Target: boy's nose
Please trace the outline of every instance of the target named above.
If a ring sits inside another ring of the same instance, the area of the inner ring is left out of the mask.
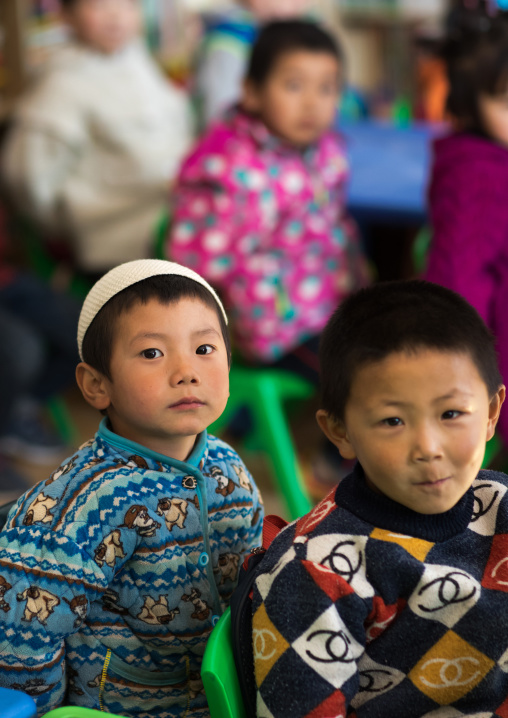
[[[440,434],[437,430],[427,426],[419,428],[415,433],[413,445],[413,455],[416,460],[421,462],[430,461],[440,458],[442,455],[442,450]]]
[[[173,386],[185,384],[199,384],[200,381],[198,373],[193,366],[191,362],[181,359],[176,365],[170,373],[170,381]]]

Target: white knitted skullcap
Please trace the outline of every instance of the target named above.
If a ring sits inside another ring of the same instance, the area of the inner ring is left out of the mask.
[[[110,299],[121,291],[138,282],[159,275],[176,275],[186,277],[202,285],[209,291],[216,301],[227,324],[228,320],[223,306],[215,291],[199,274],[184,266],[170,261],[155,259],[141,259],[128,262],[115,267],[98,280],[91,289],[85,299],[79,316],[77,339],[80,358],[83,360],[82,349],[83,339],[88,328],[99,311]]]

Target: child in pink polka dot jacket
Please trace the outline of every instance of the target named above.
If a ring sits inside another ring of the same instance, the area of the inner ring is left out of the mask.
[[[273,22],[263,27],[253,48],[240,106],[230,109],[222,120],[213,124],[184,162],[173,195],[173,217],[167,252],[170,258],[196,270],[218,289],[227,304],[238,349],[247,360],[285,366],[317,381],[317,347],[319,334],[340,300],[367,282],[366,264],[355,226],[344,210],[344,193],[348,171],[342,139],[330,129],[336,113],[342,74],[342,55],[334,40],[315,23],[292,20]]]

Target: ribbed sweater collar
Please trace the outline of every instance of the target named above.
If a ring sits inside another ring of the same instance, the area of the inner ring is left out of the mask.
[[[266,125],[258,118],[245,111],[238,105],[229,109],[226,115],[227,122],[234,130],[236,134],[243,135],[252,139],[261,150],[271,150],[279,154],[293,157],[297,155],[307,164],[312,165],[319,153],[319,149],[321,140],[318,140],[303,149],[299,149],[290,143],[279,138],[270,132]]]
[[[180,461],[171,457],[155,452],[140,444],[119,435],[111,430],[107,416],[101,420],[97,434],[109,444],[118,450],[126,454],[127,457],[134,454],[154,461],[164,466],[179,468],[185,471],[190,466],[197,468],[208,453],[207,431],[204,431],[197,435],[195,444],[191,452],[185,461]]]
[[[375,493],[366,484],[363,468],[357,463],[352,473],[342,480],[337,489],[335,499],[338,506],[346,509],[359,518],[379,528],[433,542],[441,542],[451,539],[464,531],[471,520],[474,506],[474,495],[472,487],[468,490],[455,506],[446,512],[438,514],[420,514],[383,495]]]

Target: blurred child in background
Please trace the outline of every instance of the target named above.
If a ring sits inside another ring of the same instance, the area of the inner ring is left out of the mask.
[[[272,22],[263,28],[253,49],[240,104],[210,128],[184,162],[173,193],[173,218],[167,250],[169,257],[198,271],[222,293],[230,313],[236,348],[249,361],[291,369],[317,383],[318,375],[317,347],[320,332],[339,301],[367,282],[366,262],[355,227],[346,212],[344,198],[348,170],[343,143],[332,129],[342,81],[342,53],[331,36],[316,24],[298,20]]]
[[[259,30],[259,24],[270,20],[297,17],[305,11],[309,4],[309,0],[239,0],[238,4],[219,14],[205,15],[205,34],[198,58],[195,82],[195,91],[201,123],[205,126],[212,120],[219,118],[226,109],[238,102],[242,94],[242,84],[247,68],[252,47]]]
[[[19,495],[27,488],[27,480],[17,470],[9,459],[18,458],[37,464],[51,463],[63,458],[66,448],[51,426],[44,421],[44,408],[48,399],[74,385],[75,366],[78,358],[75,342],[80,306],[71,296],[55,290],[28,272],[17,271],[8,261],[9,239],[3,208],[0,206],[0,337],[0,404],[2,408],[0,415],[0,492]]]
[[[82,271],[98,275],[119,262],[150,255],[154,226],[167,201],[168,188],[193,135],[187,99],[159,71],[140,40],[141,16],[139,0],[62,0],[63,15],[72,33],[70,45],[56,53],[32,88],[28,90],[14,113],[12,130],[7,138],[2,165],[4,179],[13,198],[24,212],[29,213],[43,228],[67,235],[72,239],[76,265]]]
[[[504,380],[508,381],[508,324],[506,320],[506,308],[508,304],[508,204],[505,198],[508,179],[508,13],[499,11],[493,15],[490,4],[481,1],[474,6],[459,5],[450,16],[448,34],[443,50],[450,84],[448,110],[456,126],[453,133],[436,141],[430,192],[430,212],[433,235],[425,279],[444,285],[463,295],[479,312],[496,336],[501,370]],[[508,415],[505,410],[501,415],[499,424],[501,437],[508,448]]]

